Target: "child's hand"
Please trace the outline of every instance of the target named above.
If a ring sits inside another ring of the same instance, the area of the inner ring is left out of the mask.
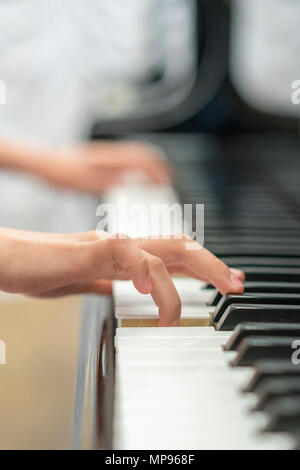
[[[111,294],[110,281],[115,279],[126,280],[131,279],[137,290],[143,294],[151,294],[159,310],[160,326],[175,326],[179,324],[181,308],[180,299],[170,276],[173,273],[180,273],[212,283],[216,287],[223,293],[243,293],[244,274],[240,271],[231,270],[213,255],[199,245],[195,245],[193,250],[186,250],[186,242],[197,244],[184,235],[182,239],[140,239],[134,240],[124,236],[111,237],[104,232],[100,233],[93,232],[73,234],[48,234],[0,229],[0,289],[9,292],[16,292],[36,296],[58,296],[77,293],[88,293]]]

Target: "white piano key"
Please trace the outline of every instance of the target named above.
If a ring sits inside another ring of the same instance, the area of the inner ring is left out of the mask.
[[[135,304],[127,306],[128,305],[122,305],[116,306],[115,314],[117,318],[158,318],[158,309],[154,302],[151,304],[145,304],[137,305]],[[192,318],[203,319],[210,320],[210,314],[213,310],[211,307],[194,305],[183,305],[182,307],[181,318]]]
[[[209,410],[210,414],[203,414],[192,408],[179,408],[175,405],[166,410],[158,407],[156,411],[151,412],[151,409],[157,404],[150,402],[148,406],[149,409],[147,413],[141,408],[137,407],[137,409],[131,408],[126,409],[125,406],[119,413],[120,419],[125,423],[129,423],[127,427],[132,427],[140,428],[146,425],[154,429],[156,423],[160,423],[160,426],[175,430],[179,428],[186,433],[193,431],[205,436],[210,431],[223,429],[223,431],[228,431],[234,429],[241,429],[245,428],[250,432],[265,425],[267,421],[267,416],[262,414],[258,416],[249,417],[243,410],[238,409],[230,409],[231,413],[227,412],[222,415],[222,409],[216,410]],[[187,420],[187,416],[193,416],[193,419]]]
[[[175,277],[172,279],[177,290],[182,302],[189,303],[196,303],[205,305],[211,297],[211,289],[204,289],[205,283],[194,279]],[[144,295],[136,290],[131,281],[113,281],[113,290],[115,302],[116,305],[120,305],[130,303],[143,302],[141,303],[154,302],[150,294]]]
[[[179,292],[200,293],[202,289],[203,290],[206,283],[202,281],[191,278],[185,277],[173,277],[173,281],[175,286]],[[131,281],[114,281],[113,286],[114,296],[118,297],[119,296],[126,296],[135,295],[137,292],[133,285]],[[208,290],[212,293],[212,289],[205,289]],[[141,293],[139,296],[144,297]]]
[[[133,394],[131,399],[128,395],[119,394],[121,400],[122,398],[122,406],[116,408],[119,417],[125,414],[132,423],[135,418],[140,419],[145,415],[145,403],[147,403],[147,409],[154,410],[147,418],[153,420],[156,412],[162,417],[167,413],[172,413],[175,409],[174,418],[179,422],[182,414],[184,425],[190,427],[195,419],[198,423],[199,419],[203,420],[205,416],[210,424],[218,425],[225,422],[239,419],[242,412],[245,420],[245,412],[247,415],[247,420],[254,420],[257,424],[257,417],[254,412],[250,414],[247,402],[242,403],[238,399],[238,397],[228,393],[225,393],[223,398],[219,395],[209,397],[207,393],[202,394],[201,391],[196,395],[192,394],[181,395],[175,394],[173,398],[172,392],[166,397],[161,397],[157,394],[152,397],[145,393],[139,395]],[[191,408],[182,406],[182,397],[184,396],[186,401],[193,403]],[[195,403],[199,403],[200,408],[205,408],[205,414],[202,410],[197,410]],[[219,403],[219,406],[213,405],[212,399]],[[231,405],[230,400],[234,400]],[[259,424],[266,424],[266,420],[265,422]]]
[[[173,381],[186,382],[191,384],[196,383],[216,384],[222,387],[229,384],[239,390],[241,386],[249,380],[253,374],[253,368],[230,368],[224,365],[224,362],[206,362],[194,364],[174,363],[167,364],[162,363],[158,368],[156,364],[127,363],[123,362],[121,367],[118,367],[118,360],[117,362],[116,379],[125,386],[130,380],[143,377],[145,381],[152,382],[150,381],[158,380],[162,383],[169,380],[171,384]]]
[[[123,422],[132,427],[132,434],[136,436],[141,426],[152,428],[159,422],[160,431],[164,426],[169,434],[169,439],[166,448],[178,448],[193,447],[193,433],[198,432],[201,436],[206,435],[203,448],[209,448],[211,444],[210,431],[216,439],[216,430],[222,429],[225,434],[231,433],[232,427],[239,430],[237,434],[241,438],[241,429],[245,424],[245,417],[242,413],[248,402],[241,400],[235,403],[236,392],[233,387],[234,383],[232,379],[237,369],[228,368],[224,363],[224,358],[226,354],[214,347],[210,348],[203,346],[195,351],[201,352],[214,351],[219,360],[211,367],[210,360],[206,360],[200,367],[201,371],[205,371],[207,376],[205,381],[202,372],[199,376],[199,362],[191,366],[190,359],[186,358],[182,363],[182,368],[178,367],[178,356],[171,351],[171,361],[169,357],[170,351],[164,351],[165,367],[159,361],[158,365],[145,363],[145,356],[138,367],[136,356],[132,350],[133,358],[129,356],[126,366],[122,364],[119,368],[122,372],[116,375],[118,393],[120,399],[116,408],[120,420],[119,425]],[[261,441],[254,444],[250,442],[249,435],[250,429],[257,427],[258,419],[251,419],[252,425],[247,418],[247,438],[244,445],[250,448],[268,448],[268,444],[261,445]],[[146,438],[141,446],[143,448],[154,448],[151,439]],[[137,336],[138,332],[130,331],[128,336],[122,337],[128,342]],[[136,376],[140,378],[141,373],[147,381],[140,380],[140,393],[136,389],[137,385]],[[158,438],[159,448],[163,448],[163,432]],[[237,448],[236,444],[227,442],[225,448]],[[130,435],[130,430],[127,425],[123,430],[126,436]],[[178,431],[178,425],[186,431],[181,437]],[[122,449],[128,446],[122,447],[122,431],[119,430],[119,440]],[[140,448],[136,437],[132,448]],[[189,374],[181,375],[185,369],[189,369]],[[158,335],[159,341],[164,341],[165,337]],[[223,365],[223,370],[221,377],[218,373],[222,369],[219,365]],[[289,448],[290,444],[285,443],[280,446]],[[120,353],[118,348],[117,363],[120,359]],[[174,391],[170,399],[168,391]],[[185,342],[187,337],[182,336],[181,340]],[[173,440],[170,435],[170,428],[173,432]],[[131,378],[135,378],[130,389]],[[178,387],[178,381],[182,384],[183,388]],[[151,374],[147,376],[149,365]],[[153,351],[147,351],[153,357]],[[122,390],[127,390],[126,394],[122,394]],[[201,338],[209,339],[209,335]],[[165,387],[162,394],[160,388]],[[132,373],[128,373],[128,366]],[[188,393],[186,386],[190,387]],[[172,344],[172,339],[167,341]],[[157,354],[154,361],[158,360]],[[197,385],[193,390],[193,384]],[[178,349],[179,354],[183,352]]]
[[[138,351],[129,349],[118,350],[117,357],[117,361],[120,363],[124,362],[129,363],[159,364],[169,364],[174,361],[176,364],[184,362],[191,364],[196,363],[208,363],[218,361],[223,362],[225,353],[219,348],[211,347],[204,348],[198,347],[200,348],[178,349],[171,348],[167,349],[161,349],[149,350],[143,349]],[[230,361],[236,356],[236,352],[229,352],[226,355]]]
[[[266,434],[259,436],[255,433],[250,434],[248,429],[237,431],[231,428],[230,432],[224,433],[222,429],[220,431],[214,430],[203,435],[202,433],[184,434],[176,427],[176,433],[171,432],[164,428],[158,433],[157,429],[149,428],[145,426],[142,432],[137,432],[136,428],[123,430],[122,436],[126,436],[123,441],[119,442],[116,447],[118,449],[155,449],[160,450],[175,449],[191,450],[195,449],[202,450],[275,450],[286,450],[291,449],[294,443],[290,437],[284,434],[274,436]]]
[[[173,348],[175,349],[184,349],[191,348],[208,347],[213,348],[219,350],[222,345],[226,344],[227,340],[227,337],[222,337],[214,338],[210,336],[206,337],[202,336],[199,338],[192,337],[186,338],[182,337],[179,345],[177,337],[171,337],[167,338],[163,337],[153,338],[131,338],[130,341],[125,337],[116,338],[115,344],[117,345],[118,351],[127,350],[125,349],[133,350],[146,350],[144,349],[152,350]]]
[[[157,327],[150,327],[152,328],[142,327],[137,328],[135,327],[130,327],[126,328],[116,328],[116,337],[140,338],[149,337],[147,338],[164,337],[173,337],[177,338],[186,337],[198,337],[211,335],[212,336],[217,336],[222,335],[227,336],[231,334],[231,332],[216,331],[213,327],[183,327],[179,328],[169,327],[165,327],[161,328]]]

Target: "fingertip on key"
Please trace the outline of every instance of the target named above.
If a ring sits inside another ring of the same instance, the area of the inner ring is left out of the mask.
[[[243,293],[244,291],[244,283],[238,278],[234,275],[232,273],[231,278],[231,284],[232,284],[234,288],[234,292],[239,293]]]

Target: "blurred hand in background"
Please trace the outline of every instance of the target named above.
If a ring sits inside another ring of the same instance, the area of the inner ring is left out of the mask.
[[[0,143],[0,166],[31,173],[50,183],[62,187],[67,187],[82,191],[99,192],[104,191],[115,185],[123,182],[128,173],[141,175],[147,181],[157,184],[166,184],[171,182],[171,170],[155,147],[145,143],[130,141],[106,142],[94,142],[49,150],[32,148],[6,142]]]

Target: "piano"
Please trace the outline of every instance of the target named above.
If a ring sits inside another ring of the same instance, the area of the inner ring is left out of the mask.
[[[250,135],[219,139],[202,135],[165,133],[137,136],[162,147],[176,170],[174,188],[158,188],[135,185],[117,187],[107,195],[107,200],[116,204],[119,197],[126,195],[129,204],[137,202],[149,205],[155,200],[165,203],[177,202],[205,205],[205,246],[231,266],[244,270],[246,278],[244,295],[222,295],[211,286],[196,280],[181,277],[173,278],[184,305],[180,328],[157,328],[157,310],[151,299],[136,292],[130,282],[114,282],[114,302],[96,297],[87,298],[83,315],[75,403],[73,448],[135,449],[297,449],[299,445],[300,417],[300,367],[297,354],[300,342],[300,193],[299,186],[300,164],[299,156],[300,144],[297,138],[285,135]]]

